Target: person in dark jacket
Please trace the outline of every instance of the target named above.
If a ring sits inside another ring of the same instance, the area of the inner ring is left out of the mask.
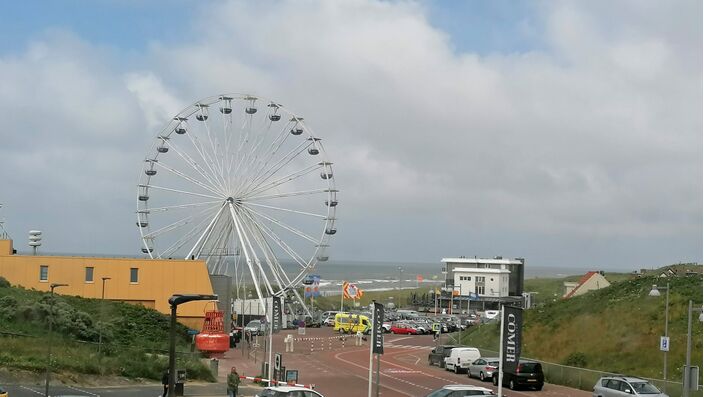
[[[227,378],[227,389],[229,397],[237,397],[238,392],[238,388],[240,381],[239,375],[236,370],[236,367],[232,367],[230,373]]]
[[[167,397],[168,390],[169,384],[169,371],[168,369],[163,373],[162,378],[163,392],[162,397]]]

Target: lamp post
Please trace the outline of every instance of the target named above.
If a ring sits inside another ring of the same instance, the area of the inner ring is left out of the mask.
[[[168,302],[171,307],[170,330],[169,366],[168,397],[175,397],[175,356],[176,334],[176,314],[178,305],[192,301],[202,301],[204,300],[215,301],[219,300],[217,295],[189,294],[173,294],[168,300]]]
[[[52,348],[53,330],[53,321],[54,293],[54,289],[60,287],[68,286],[68,284],[52,283],[50,286],[50,291],[51,297],[50,304],[49,339],[47,355],[47,362],[45,380],[45,397],[49,397],[49,389],[50,373]]]
[[[652,285],[652,288],[649,293],[649,296],[654,297],[658,297],[661,295],[660,293],[661,289],[666,291],[665,312],[665,334],[664,336],[667,340],[668,336],[668,331],[669,309],[669,292],[670,288],[668,282],[665,287],[659,287],[656,285]],[[664,361],[663,368],[663,380],[667,382],[667,352],[669,349],[669,339],[667,342],[667,350],[663,350],[664,357],[663,360]],[[663,384],[666,385],[666,383]]]
[[[102,277],[102,283],[101,304],[101,320],[103,319],[104,301],[103,303],[105,296],[105,283],[107,280],[111,280],[111,278],[109,277]],[[102,325],[99,328],[99,339],[98,354],[102,353],[101,352],[102,340]]]
[[[689,300],[688,309],[688,320],[687,343],[686,357],[685,368],[683,378],[683,397],[689,397],[691,379],[690,381],[691,370],[690,372],[691,356],[691,348],[692,326],[692,314],[693,310],[701,311],[698,318],[700,322],[704,320],[704,313],[701,313],[703,307],[693,307],[692,300]],[[698,378],[696,381],[698,382]]]

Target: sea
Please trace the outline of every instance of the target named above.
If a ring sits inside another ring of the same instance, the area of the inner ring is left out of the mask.
[[[331,261],[327,262],[319,262],[315,270],[311,274],[320,275],[320,290],[322,295],[339,295],[344,281],[356,283],[358,287],[365,291],[380,291],[400,288],[404,289],[424,287],[431,289],[436,285],[443,284],[446,275],[442,273],[443,263],[373,262],[344,261]],[[526,264],[524,278],[560,278],[572,275],[579,275],[591,270],[599,270],[590,268],[570,267],[533,266]]]

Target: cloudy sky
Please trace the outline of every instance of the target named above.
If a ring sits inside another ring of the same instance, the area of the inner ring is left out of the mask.
[[[333,242],[332,257],[337,260],[438,262],[443,256],[524,257],[530,265],[624,269],[658,266],[683,261],[702,262],[702,1],[371,1],[140,1],[75,2],[10,2],[0,14],[0,204],[0,217],[20,250],[25,250],[27,230],[42,229],[45,253],[136,254],[141,244],[134,219],[137,180],[146,153],[162,125],[182,109],[201,98],[228,92],[245,92],[275,99],[301,115],[324,141],[340,189],[339,230]]]

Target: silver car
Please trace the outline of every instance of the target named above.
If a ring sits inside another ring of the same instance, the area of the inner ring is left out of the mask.
[[[499,358],[495,357],[485,358],[482,357],[475,360],[469,365],[468,370],[468,378],[476,377],[483,381],[487,381],[491,380],[494,372],[498,369],[499,363]]]
[[[625,376],[607,376],[599,379],[593,389],[593,397],[668,397],[648,381],[640,378]]]

